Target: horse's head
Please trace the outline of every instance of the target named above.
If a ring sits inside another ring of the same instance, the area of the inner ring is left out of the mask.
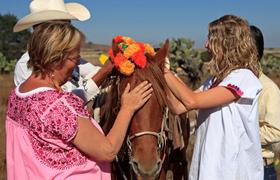
[[[108,119],[104,121],[112,121],[114,120],[119,109],[120,97],[127,83],[130,83],[132,89],[142,81],[147,80],[152,83],[153,88],[153,92],[152,96],[142,108],[137,111],[134,115],[127,133],[127,144],[130,163],[135,173],[139,176],[156,176],[160,172],[162,164],[164,160],[165,137],[164,126],[165,125],[164,121],[166,106],[166,91],[167,86],[164,77],[163,70],[165,63],[165,59],[168,52],[168,41],[155,53],[152,47],[143,43],[138,43],[133,45],[129,44],[132,40],[127,38],[125,43],[120,37],[118,37],[113,40],[112,48],[110,51],[110,55],[117,69],[115,79],[112,85],[111,91],[107,97],[106,103],[107,109],[104,114]]]

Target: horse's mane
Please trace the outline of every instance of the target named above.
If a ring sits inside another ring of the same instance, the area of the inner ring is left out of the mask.
[[[109,91],[106,96],[104,105],[102,106],[101,117],[101,126],[104,126],[104,124],[107,124],[104,129],[105,133],[109,129],[111,128],[119,111],[121,103],[121,96],[125,86],[129,81],[131,84],[132,88],[141,82],[145,80],[149,81],[152,85],[153,89],[153,94],[155,95],[159,105],[160,105],[162,112],[167,105],[166,92],[167,86],[162,69],[159,66],[151,57],[147,57],[148,61],[146,67],[142,69],[135,69],[134,73],[130,76],[126,76],[115,70],[111,79],[107,79],[103,84],[110,85]],[[134,86],[130,81],[135,80]]]

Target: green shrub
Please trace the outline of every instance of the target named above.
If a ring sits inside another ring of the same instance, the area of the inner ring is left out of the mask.
[[[272,54],[268,53],[269,54],[265,54],[261,61],[262,68],[264,73],[268,75],[276,74],[280,74],[280,57],[278,57]]]
[[[203,61],[201,57],[201,53],[197,50],[193,49],[194,41],[191,40],[186,38],[180,38],[176,39],[171,39],[169,42],[169,53],[170,69],[174,72],[179,76],[181,77],[185,77],[184,81],[188,81],[186,82],[193,87],[197,87],[197,85],[201,83],[201,78],[203,74],[202,69],[203,65]],[[205,53],[202,55],[205,56]]]
[[[5,56],[0,52],[0,72],[1,74],[6,73],[8,73],[13,72],[17,61],[15,60],[7,60]]]

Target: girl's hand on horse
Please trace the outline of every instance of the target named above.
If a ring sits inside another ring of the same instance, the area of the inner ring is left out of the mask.
[[[130,92],[130,84],[128,83],[122,95],[121,102],[121,108],[128,110],[128,111],[133,113],[137,110],[144,105],[151,96],[153,91],[151,83],[148,83],[148,81],[145,81],[141,83],[132,90]]]

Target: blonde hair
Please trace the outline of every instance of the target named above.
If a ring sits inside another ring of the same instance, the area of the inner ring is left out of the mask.
[[[28,62],[28,67],[32,69],[36,76],[37,75],[41,74],[43,77],[49,73],[51,73],[56,68],[62,67],[65,61],[69,54],[78,48],[81,43],[86,39],[83,33],[82,33],[68,22],[45,22],[36,27],[27,46],[30,59]]]
[[[208,42],[212,55],[212,59],[210,63],[211,68],[211,72],[216,78],[218,82],[225,78],[230,72],[236,69],[243,68],[250,69],[258,78],[260,69],[260,65],[258,61],[257,50],[253,39],[252,38],[249,25],[247,22],[239,17],[232,15],[226,15],[210,23],[209,26]]]

